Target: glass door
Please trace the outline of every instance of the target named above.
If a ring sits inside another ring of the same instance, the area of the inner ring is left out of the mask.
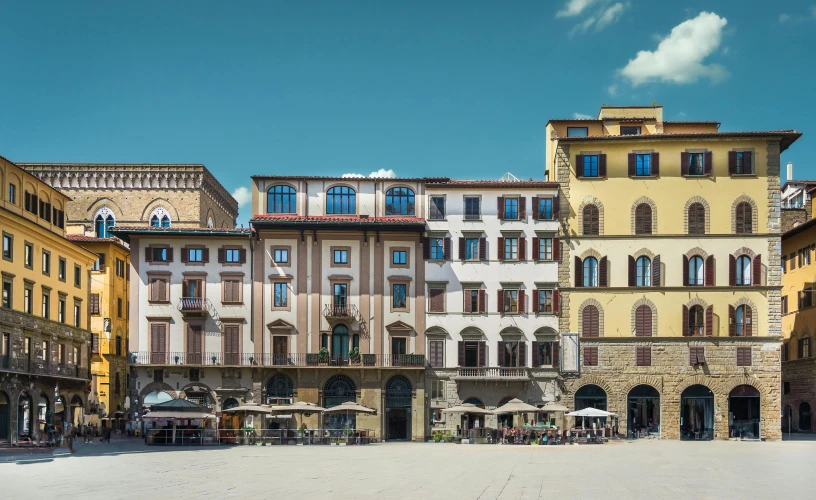
[[[391,342],[392,366],[400,366],[402,357],[407,353],[407,338],[394,337]]]
[[[333,302],[334,312],[336,317],[345,317],[347,308],[347,284],[336,283],[334,286],[334,291]]]

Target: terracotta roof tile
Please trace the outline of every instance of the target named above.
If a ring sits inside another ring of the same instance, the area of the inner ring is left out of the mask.
[[[677,139],[736,138],[767,137],[782,136],[781,151],[784,151],[803,134],[795,130],[778,130],[776,131],[754,131],[732,132],[707,132],[697,133],[691,132],[633,135],[615,135],[595,136],[573,137],[559,137],[558,140],[564,142],[619,141],[617,140],[632,141],[663,140]]]
[[[436,182],[428,182],[426,186],[430,188],[447,187],[471,187],[494,188],[558,188],[559,184],[556,182],[552,182],[540,180],[500,181],[502,180],[452,180],[454,179]]]
[[[414,223],[423,225],[426,219],[417,217],[362,217],[355,215],[344,216],[332,215],[307,216],[280,214],[255,214],[250,222],[274,222],[297,223],[339,223],[362,224],[407,224]]]

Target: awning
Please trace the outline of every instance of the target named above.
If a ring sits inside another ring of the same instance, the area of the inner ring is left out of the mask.
[[[265,416],[267,417],[265,418],[276,419],[288,419],[292,418],[292,414],[288,414],[274,415],[269,414]]]
[[[179,420],[194,419],[203,419],[216,418],[212,414],[197,412],[164,411],[155,411],[147,414],[142,418],[165,419],[175,419]]]

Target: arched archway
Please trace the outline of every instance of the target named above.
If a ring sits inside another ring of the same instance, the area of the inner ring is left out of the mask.
[[[156,404],[169,401],[174,398],[168,393],[164,391],[155,391],[149,393],[145,396],[143,400],[143,404],[146,408]]]
[[[660,394],[657,389],[649,385],[642,384],[631,389],[627,397],[627,425],[628,435],[642,437],[659,433],[660,419]]]
[[[737,437],[749,439],[759,439],[760,435],[760,392],[754,387],[750,385],[739,385],[732,390],[729,394],[729,437]]]
[[[282,373],[278,373],[269,378],[266,385],[266,403],[275,405],[282,404],[291,404],[294,395],[293,382],[290,377]]]
[[[587,408],[593,408],[605,411],[607,410],[607,393],[600,386],[592,384],[587,384],[578,389],[575,394],[574,399],[575,411]],[[606,426],[606,417],[597,419],[600,427]],[[580,417],[576,417],[576,425],[582,425],[584,420]]]
[[[10,423],[11,419],[10,417],[11,403],[8,395],[4,392],[0,390],[0,441],[4,441],[10,439]]]
[[[412,384],[407,378],[401,375],[397,375],[390,378],[386,384],[385,395],[386,427],[386,440],[410,440],[411,434]]]
[[[65,428],[66,423],[78,423],[75,421],[71,421],[70,416],[64,396],[58,396],[55,403],[53,422],[55,430],[58,434],[63,433]]]
[[[236,398],[228,398],[221,403],[222,416],[219,421],[219,434],[220,442],[228,444],[235,444],[235,436],[234,431],[240,427],[240,416],[238,412],[225,412],[225,410],[238,407],[240,404]]]
[[[35,399],[35,416],[40,438],[47,436],[46,432],[48,428],[53,422],[53,409],[50,405],[50,400],[43,391],[39,391],[39,395]]]
[[[22,391],[19,396],[18,401],[18,417],[17,421],[18,425],[18,440],[29,439],[33,438],[35,416],[34,411],[33,401],[30,394],[26,391]]]
[[[680,431],[682,440],[713,440],[714,422],[714,400],[713,391],[704,385],[696,384],[688,387],[681,393],[681,400]]]
[[[323,395],[324,407],[329,408],[336,406],[345,402],[356,402],[356,385],[352,379],[345,375],[339,374],[331,377],[324,386]],[[324,415],[324,426],[329,429],[333,429],[356,428],[356,415],[351,414],[329,413]]]
[[[810,404],[806,402],[802,402],[799,406],[799,410],[798,431],[812,431],[812,417]]]
[[[461,417],[461,429],[471,429],[484,427],[485,421],[485,415],[479,415],[463,414]],[[469,397],[462,402],[465,404],[472,404],[480,408],[485,408],[484,402],[480,399],[475,397]]]
[[[74,395],[71,400],[70,407],[70,413],[69,417],[71,422],[75,425],[83,424],[84,416],[83,418],[84,410],[84,404],[82,400],[78,395]]]

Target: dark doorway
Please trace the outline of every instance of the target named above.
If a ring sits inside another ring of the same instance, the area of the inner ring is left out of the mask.
[[[798,429],[801,431],[812,431],[811,416],[811,408],[808,402],[802,402],[799,407],[799,424]]]
[[[33,402],[31,397],[27,392],[23,391],[19,396],[18,407],[18,439],[24,439],[31,438],[33,434],[35,414],[34,416]]]
[[[511,413],[503,414],[497,415],[497,422],[499,428],[508,427],[513,427],[513,419],[514,415]],[[514,399],[512,396],[506,396],[499,401],[497,407],[500,407]]]
[[[8,440],[10,435],[10,411],[11,405],[10,400],[5,392],[0,391],[0,440]]]
[[[575,411],[587,408],[593,408],[605,411],[607,410],[607,393],[599,386],[590,384],[582,387],[575,393]],[[596,427],[603,428],[606,423],[606,417],[591,419],[579,417],[575,417],[575,426],[580,428],[583,424],[587,427],[592,427],[592,422],[596,423]]]
[[[400,361],[407,352],[407,338],[403,337],[392,337],[391,346],[392,362],[392,366],[399,366],[401,365]]]
[[[760,435],[760,394],[757,389],[749,385],[740,385],[733,389],[729,395],[729,436],[733,438],[759,439]]]
[[[475,341],[464,341],[465,353],[465,367],[479,367],[479,358],[478,354],[479,342]]]
[[[323,390],[324,406],[330,408],[348,401],[356,402],[356,384],[346,375],[339,374],[331,377],[326,383]],[[328,429],[352,429],[356,428],[356,414],[334,413],[326,413],[324,416],[324,426]]]
[[[681,416],[680,423],[682,440],[709,440],[713,439],[714,412],[714,399],[712,391],[704,385],[692,385],[683,391],[681,395]]]
[[[464,414],[462,417],[462,428],[466,429],[483,428],[485,422],[484,415],[468,414]],[[471,404],[484,409],[484,404],[479,398],[472,397],[465,400],[463,403]]]
[[[411,418],[412,396],[412,386],[409,380],[403,376],[397,375],[388,380],[386,387],[385,408],[386,406],[386,440],[411,440]]]
[[[655,388],[648,385],[638,385],[629,392],[628,399],[628,404],[627,427],[629,437],[643,437],[659,434],[660,418],[660,397],[659,392]]]

